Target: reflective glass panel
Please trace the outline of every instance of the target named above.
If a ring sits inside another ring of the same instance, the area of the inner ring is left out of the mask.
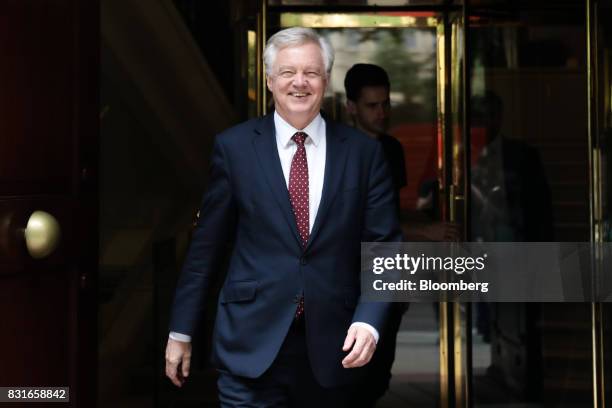
[[[471,240],[488,242],[557,241],[588,241],[590,232],[587,114],[586,38],[584,6],[574,8],[565,7],[558,10],[476,9],[470,18],[471,82],[470,104],[471,140]],[[583,407],[592,406],[591,323],[590,304],[552,304],[480,303],[473,306],[473,360],[473,398],[476,406]]]

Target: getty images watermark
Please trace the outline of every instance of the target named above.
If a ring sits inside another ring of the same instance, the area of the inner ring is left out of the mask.
[[[612,301],[612,280],[606,272],[612,262],[612,244],[540,242],[516,242],[512,243],[362,243],[361,260],[361,280],[362,300],[370,301],[427,302],[435,301],[532,302],[571,302]]]
[[[458,275],[462,275],[467,272],[481,271],[485,270],[485,261],[488,255],[486,253],[481,256],[474,257],[470,256],[448,256],[444,257],[438,256],[426,256],[422,253],[418,256],[412,256],[405,253],[397,254],[393,257],[374,257],[372,270],[374,274],[380,275],[387,271],[402,271],[414,276],[417,272],[444,273],[454,273]],[[381,279],[375,279],[373,283],[374,291],[393,291],[398,290],[417,291],[478,291],[484,293],[488,292],[488,282],[467,282],[462,279],[451,282],[439,282],[430,278],[417,280],[403,279],[396,281],[386,282]]]

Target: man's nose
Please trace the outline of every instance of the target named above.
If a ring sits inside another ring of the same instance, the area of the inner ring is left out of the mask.
[[[293,79],[293,82],[294,86],[299,87],[301,87],[307,84],[306,78],[303,73],[299,72],[297,73],[296,73]]]

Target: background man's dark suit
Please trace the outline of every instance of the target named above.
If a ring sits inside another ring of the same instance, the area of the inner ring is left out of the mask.
[[[251,378],[259,377],[272,364],[294,319],[297,298],[303,293],[305,302],[306,343],[314,377],[324,387],[334,387],[353,382],[363,370],[343,368],[341,362],[345,355],[342,346],[351,322],[366,322],[381,332],[390,303],[360,303],[360,241],[401,241],[401,234],[394,206],[392,183],[380,144],[357,130],[326,120],[326,154],[324,184],[321,201],[307,247],[302,249],[277,150],[273,115],[239,124],[217,136],[212,156],[209,188],[203,199],[201,214],[177,289],[170,327],[171,331],[192,335],[199,318],[208,283],[212,275],[218,272],[215,262],[227,240],[234,239],[235,243],[226,279],[220,296],[213,342],[213,360],[218,367],[235,375]]]

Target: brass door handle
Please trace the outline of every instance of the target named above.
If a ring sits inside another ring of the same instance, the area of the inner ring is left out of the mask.
[[[36,259],[41,259],[51,254],[57,247],[61,240],[61,228],[56,218],[52,215],[43,211],[36,211],[31,214],[28,220],[24,233],[27,250],[32,257]]]

